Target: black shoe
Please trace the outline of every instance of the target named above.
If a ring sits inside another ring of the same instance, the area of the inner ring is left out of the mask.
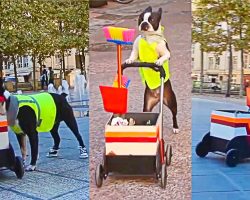
[[[58,155],[58,153],[59,149],[57,149],[51,148],[47,155],[47,157],[57,157]]]

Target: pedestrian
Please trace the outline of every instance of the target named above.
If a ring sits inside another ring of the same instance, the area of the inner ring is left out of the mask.
[[[54,86],[54,70],[53,72],[52,67],[49,67],[49,85],[51,82]]]
[[[45,65],[43,65],[43,70],[40,78],[41,82],[41,89],[44,90],[44,87],[45,85],[48,86],[48,79],[47,70]]]

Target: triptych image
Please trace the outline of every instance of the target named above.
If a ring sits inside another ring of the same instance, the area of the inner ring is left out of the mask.
[[[244,0],[71,0],[0,0],[0,200],[53,200],[151,200],[155,199],[180,200],[250,200],[250,185],[248,181],[250,166],[250,74],[250,0]]]

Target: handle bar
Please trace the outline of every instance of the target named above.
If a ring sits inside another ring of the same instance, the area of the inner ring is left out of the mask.
[[[130,64],[124,63],[122,65],[122,73],[124,69],[132,67],[136,68],[143,67],[150,68],[157,72],[160,72],[160,78],[164,78],[165,80],[166,75],[165,71],[163,67],[164,66],[159,66],[154,63],[140,62],[135,62]]]

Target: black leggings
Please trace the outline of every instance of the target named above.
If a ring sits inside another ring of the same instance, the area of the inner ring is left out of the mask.
[[[72,108],[69,106],[65,105],[67,108],[67,113],[66,111],[63,115],[63,120],[73,133],[77,139],[79,143],[79,146],[84,147],[85,147],[81,134],[79,132],[76,120],[74,116]],[[56,123],[51,131],[51,134],[54,140],[54,144],[53,148],[55,149],[59,149],[60,141],[60,137],[58,131],[58,127],[59,129],[60,122],[59,122],[57,123]]]

